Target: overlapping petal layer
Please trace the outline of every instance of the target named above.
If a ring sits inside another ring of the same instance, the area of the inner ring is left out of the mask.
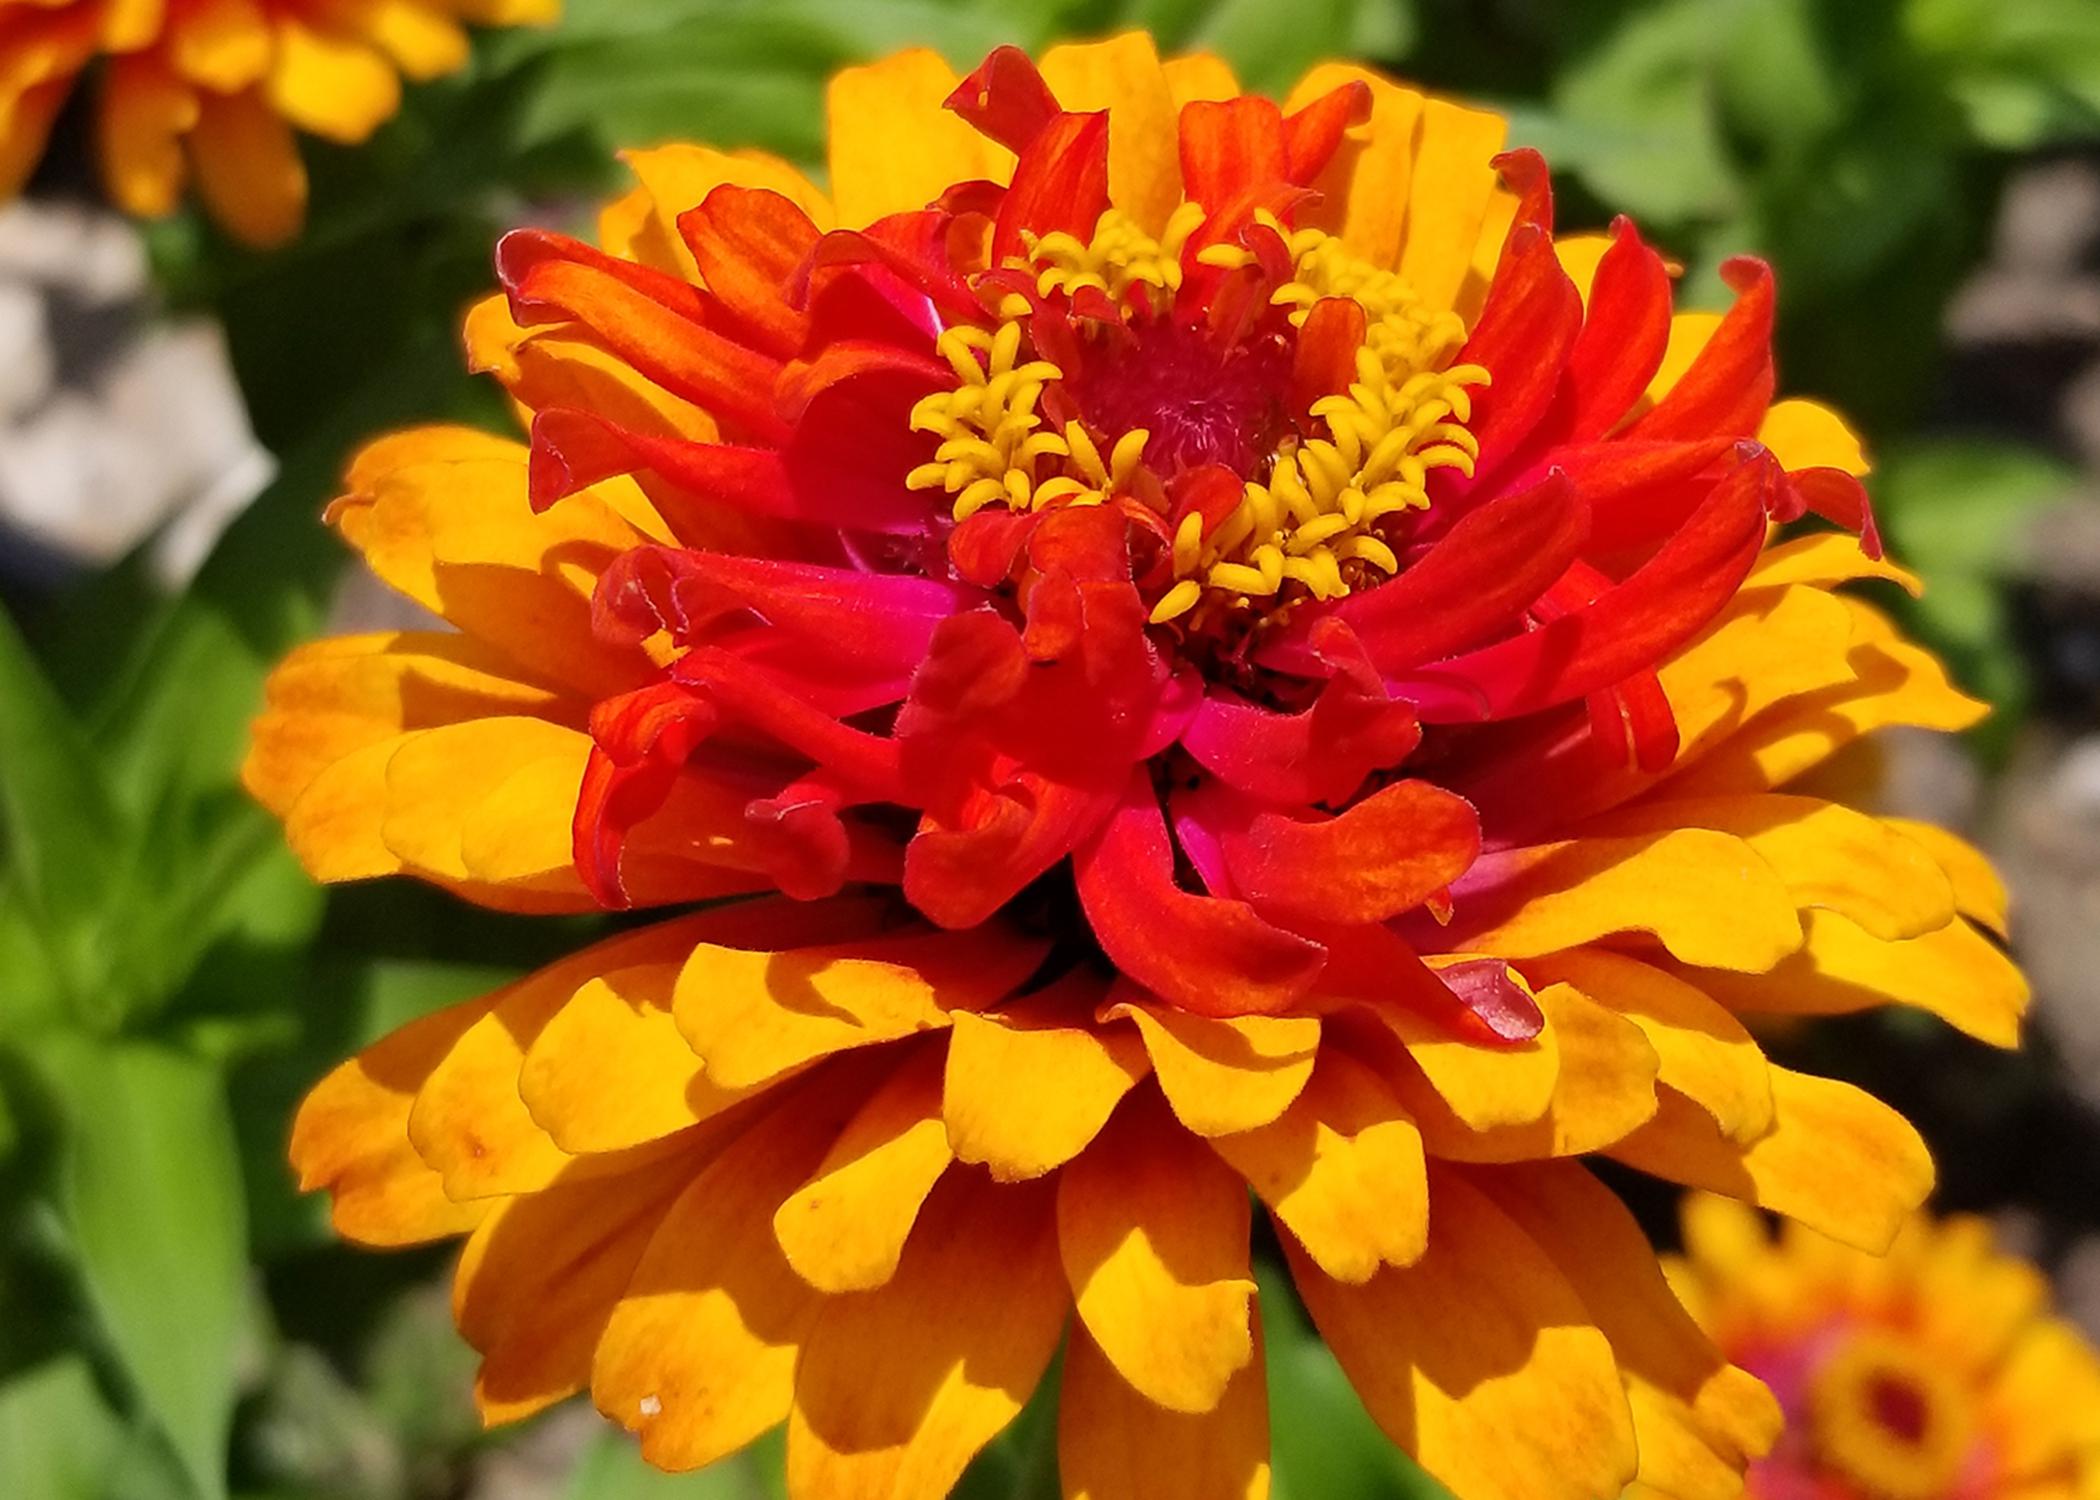
[[[1163,61],[1140,35],[952,72],[917,52],[836,79],[828,195],[776,160],[679,146],[641,154],[594,247],[539,232],[511,237],[466,341],[532,428],[529,446],[446,429],[386,438],[363,455],[331,517],[383,578],[461,630],[308,647],[275,675],[247,777],[325,879],[404,872],[513,911],[722,904],[646,926],[380,1045],[321,1084],[301,1115],[293,1157],[353,1237],[392,1244],[472,1231],[460,1299],[492,1420],[585,1390],[667,1467],[700,1465],[784,1421],[797,1495],[939,1495],[1012,1415],[1065,1339],[1061,1456],[1069,1495],[1263,1495],[1268,1483],[1248,1204],[1269,1214],[1306,1302],[1381,1425],[1467,1500],[1608,1496],[1633,1478],[1688,1500],[1729,1495],[1777,1430],[1772,1399],[1685,1320],[1638,1230],[1582,1160],[1596,1154],[1758,1203],[1877,1249],[1930,1190],[1931,1162],[1905,1122],[1859,1091],[1768,1064],[1740,1017],[1910,1004],[1996,1043],[2013,1039],[2026,990],[1992,939],[2003,905],[1965,844],[1816,798],[1791,784],[1880,726],[1966,727],[1982,711],[1851,589],[1908,576],[1878,558],[1856,439],[1824,408],[1772,399],[1770,273],[1738,262],[1727,315],[1673,314],[1666,267],[1632,229],[1556,241],[1544,164],[1500,151],[1502,122],[1350,68],[1320,68],[1282,106],[1238,95],[1215,59]],[[1858,534],[1776,532],[1812,510]]]
[[[34,172],[54,121],[83,72],[99,65],[95,125],[103,176],[110,198],[127,213],[153,218],[172,213],[192,184],[211,215],[234,237],[261,248],[295,237],[306,214],[307,178],[294,135],[301,131],[347,145],[361,142],[399,109],[403,78],[418,82],[458,70],[468,59],[467,25],[534,25],[555,20],[561,0],[0,0],[0,198],[12,196]]]

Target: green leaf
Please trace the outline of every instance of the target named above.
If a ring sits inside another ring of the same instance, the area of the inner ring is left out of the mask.
[[[10,616],[0,609],[0,826],[5,832],[9,892],[22,903],[29,929],[43,941],[53,974],[76,1003],[102,1020],[115,1012],[115,1002],[98,983],[106,968],[99,923],[113,878],[118,822],[91,746],[39,668]]]
[[[1710,74],[1717,43],[1714,10],[1705,0],[1673,0],[1669,3],[1627,12],[1620,24],[1567,63],[1554,82],[1548,112],[1525,111],[1515,117],[1514,140],[1539,147],[1551,162],[1572,167],[1610,205],[1665,224],[1725,216],[1738,200],[1738,185],[1722,144]]]
[[[1189,39],[1191,46],[1216,51],[1232,65],[1244,89],[1281,94],[1313,63],[1334,56],[1348,55],[1361,10],[1376,8],[1357,0],[1306,0],[1282,6],[1272,0],[1219,0]]]
[[[125,1440],[124,1428],[97,1388],[85,1358],[65,1355],[0,1383],[0,1473],[11,1495],[38,1500],[103,1500],[110,1474]]]
[[[69,1127],[59,1192],[90,1300],[142,1405],[165,1434],[200,1500],[217,1500],[225,1494],[226,1451],[236,1384],[236,1352],[247,1326],[245,1213],[233,1132],[218,1071],[170,1048],[143,1042],[96,1043],[77,1037],[49,1037],[37,1055],[66,1109]]]

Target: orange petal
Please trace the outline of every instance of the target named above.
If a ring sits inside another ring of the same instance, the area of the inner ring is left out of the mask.
[[[1704,829],[1690,828],[1620,837],[1583,837],[1483,857],[1472,876],[1494,881],[1476,894],[1461,895],[1448,939],[1453,945],[1511,959],[1532,957],[1624,932],[1651,932],[1676,956],[1703,965],[1761,974],[1801,945],[1801,930],[1792,898],[1778,876],[1743,840]]]
[[[300,129],[343,144],[359,144],[400,109],[400,79],[387,59],[371,47],[342,33],[310,27],[294,16],[280,16],[275,23],[275,48],[265,90],[275,110]]]
[[[1789,471],[1817,467],[1835,468],[1856,476],[1864,476],[1872,470],[1860,440],[1841,415],[1825,405],[1809,400],[1796,398],[1776,402],[1770,407],[1758,432],[1758,440],[1768,447]]]
[[[198,119],[187,139],[199,194],[214,220],[233,237],[257,249],[277,248],[297,236],[304,222],[308,190],[307,175],[290,127],[254,93],[220,94],[202,91]]]
[[[697,283],[700,273],[677,228],[678,216],[702,204],[711,190],[724,184],[766,189],[782,194],[802,209],[823,230],[835,227],[830,202],[799,170],[781,158],[754,151],[725,152],[705,145],[676,143],[649,149],[623,151],[620,156],[640,181],[644,208],[650,225],[649,240],[669,262],[656,268],[674,271]],[[601,235],[601,243],[616,253],[624,253]]]
[[[1161,65],[1176,111],[1190,102],[1229,100],[1241,92],[1230,63],[1213,53],[1194,53],[1166,59]]]
[[[575,1155],[624,1151],[712,1119],[748,1095],[718,1087],[704,1077],[699,1061],[679,1034],[671,1010],[675,964],[634,966],[589,979],[566,1000],[525,1047],[517,1078],[517,1091],[531,1118],[564,1154]]]
[[[302,1191],[326,1190],[331,1196],[331,1219],[339,1234],[370,1245],[409,1245],[461,1233],[474,1227],[486,1215],[487,1203],[457,1203],[444,1193],[442,1176],[415,1152],[408,1138],[408,1119],[417,1093],[463,1034],[485,1016],[500,996],[501,992],[423,1016],[380,1040],[331,1072],[302,1101],[292,1128],[289,1152]]]
[[[1270,1493],[1269,1420],[1257,1313],[1254,1358],[1233,1377],[1215,1408],[1197,1415],[1172,1412],[1152,1402],[1127,1383],[1082,1326],[1073,1328],[1068,1340],[1059,1401],[1058,1456],[1065,1500],[1265,1500]]]
[[[788,1432],[787,1476],[790,1493],[852,1500],[935,1500],[948,1492],[972,1457],[1013,1419],[1041,1378],[1056,1348],[1071,1301],[1058,1271],[1051,1192],[1046,1182],[999,1186],[973,1172],[951,1172],[927,1202],[895,1277],[880,1290],[827,1299],[806,1344],[797,1372]]]
[[[1835,910],[1883,940],[1911,938],[1943,928],[1954,918],[1954,896],[1949,880],[1928,851],[1869,816],[1842,805],[1810,797],[1757,793],[1702,797],[1677,797],[1666,792],[1589,824],[1589,830],[1601,834],[1661,833],[1673,828],[1704,828],[1738,837],[1772,868],[1800,906]]]
[[[2031,991],[2018,966],[1966,921],[1958,919],[1937,931],[1899,943],[1880,940],[1836,912],[1807,913],[1805,946],[1766,975],[1754,977],[1709,972],[1686,976],[1718,1001],[1739,1012],[1802,1015],[1848,1014],[1889,1004],[1909,1005],[1930,1012],[1977,1039],[2002,1047],[2016,1047]]]
[[[1656,1081],[1682,1093],[1706,1111],[1729,1138],[1748,1143],[1768,1131],[1772,1120],[1772,1093],[1768,1065],[1759,1044],[1733,1015],[1689,982],[1629,956],[1600,948],[1584,948],[1525,962],[1525,969],[1538,984],[1565,983],[1620,1015],[1639,1029],[1659,1059]]]
[[[830,1295],[882,1287],[895,1274],[908,1236],[929,1193],[952,1161],[940,1110],[944,1048],[923,1043],[895,1062],[893,1071],[845,1128],[808,1181],[787,1198],[773,1218],[774,1232],[789,1263],[811,1286]]]
[[[1771,1132],[1744,1146],[1723,1138],[1711,1117],[1671,1090],[1664,1090],[1656,1118],[1608,1153],[1632,1166],[1665,1179],[1751,1201],[1802,1222],[1832,1238],[1880,1254],[1908,1216],[1929,1195],[1935,1175],[1930,1155],[1917,1133],[1901,1116],[1852,1085],[1772,1067],[1775,1115]]]
[[[953,1012],[942,1103],[948,1141],[958,1161],[987,1166],[997,1181],[1016,1181],[1043,1175],[1073,1158],[1096,1136],[1118,1102],[1151,1068],[1134,1028],[1063,1023],[1054,1011],[1029,1009],[1023,1004],[979,1015],[964,1011]]]
[[[1768,547],[1745,580],[1745,588],[1767,588],[1798,583],[1827,588],[1854,581],[1876,580],[1894,582],[1915,598],[1922,595],[1923,583],[1917,576],[1886,558],[1870,558],[1862,549],[1857,539],[1845,533],[1817,533]]]
[[[1391,1083],[1408,1081],[1419,1074],[1439,1098],[1440,1109],[1468,1129],[1479,1131],[1539,1120],[1549,1109],[1560,1069],[1559,1039],[1550,1021],[1531,1039],[1513,1043],[1458,1030],[1447,1019],[1427,1014],[1406,1003],[1358,1003],[1354,1012],[1378,1024],[1375,1032],[1358,1040]],[[1507,971],[1527,992],[1520,975]],[[1472,955],[1451,955],[1460,962]]]
[[[1181,1123],[1199,1135],[1214,1136],[1247,1130],[1273,1121],[1287,1109],[1311,1076],[1320,1039],[1319,1018],[1254,1016],[1214,1018],[1195,1015],[1127,990],[1103,1014],[1103,1020],[1134,1020],[1162,1090]]]
[[[778,1094],[749,1129],[703,1168],[668,1211],[637,1265],[599,1341],[590,1379],[593,1402],[605,1416],[640,1435],[643,1457],[661,1469],[693,1470],[734,1451],[782,1420],[790,1404],[797,1354],[822,1300],[793,1271],[778,1248],[771,1222],[780,1205],[815,1166],[866,1093],[872,1073],[826,1074]]]
[[[1743,1464],[1768,1452],[1780,1431],[1779,1405],[1757,1379],[1727,1363],[1685,1312],[1666,1283],[1645,1234],[1617,1198],[1581,1166],[1570,1163],[1519,1166],[1473,1179],[1556,1264],[1608,1340],[1627,1383],[1639,1444],[1641,1481],[1685,1500],[1730,1500],[1741,1493]]]
[[[195,125],[201,108],[196,93],[154,54],[140,53],[111,59],[99,99],[97,130],[103,179],[114,202],[128,214],[150,218],[168,215],[178,207],[187,173],[181,138]]]
[[[1638,1027],[1564,983],[1540,988],[1535,997],[1558,1051],[1558,1066],[1545,1111],[1532,1120],[1480,1129],[1469,1127],[1425,1078],[1396,1077],[1393,1081],[1401,1103],[1416,1119],[1429,1155],[1458,1161],[1505,1162],[1584,1154],[1624,1138],[1655,1114],[1658,1058]]]
[[[674,1010],[680,1029],[718,1085],[735,1088],[766,1082],[824,1056],[947,1026],[951,1010],[983,1011],[1011,993],[1041,962],[1045,945],[994,924],[959,932],[927,932],[776,952],[704,944],[696,947],[678,981]]]
[[[1456,306],[1499,181],[1493,159],[1502,151],[1508,129],[1508,119],[1494,112],[1471,109],[1433,97],[1423,102],[1412,173],[1407,181],[1408,205],[1397,269],[1431,309]]]
[[[1901,818],[1886,818],[1882,820],[1890,829],[1922,845],[1941,867],[1951,883],[1958,911],[2004,940],[2009,934],[2009,896],[2005,885],[1985,855],[1967,841],[1936,825]]]
[[[1407,1265],[1419,1258],[1427,1242],[1429,1208],[1421,1134],[1392,1091],[1375,1072],[1336,1047],[1324,1048],[1308,1087],[1277,1120],[1256,1130],[1212,1138],[1211,1147],[1248,1182],[1327,1275],[1352,1284],[1366,1281],[1383,1265]]]
[[[490,1425],[521,1419],[581,1389],[589,1379],[594,1346],[661,1219],[699,1166],[690,1154],[679,1154],[618,1175],[574,1182],[557,1181],[543,1190],[501,1202],[470,1238],[460,1260],[453,1289],[454,1310],[462,1335],[484,1355],[474,1394],[484,1421]]]
[[[460,1035],[423,1083],[408,1123],[408,1134],[419,1154],[445,1177],[447,1191],[459,1200],[535,1191],[554,1181],[572,1163],[532,1118],[518,1092],[524,1057],[543,1029],[580,988],[592,982],[661,986],[695,941],[720,930],[722,917],[710,914],[642,928],[588,947],[501,990],[485,1016]]]
[[[1411,1268],[1387,1268],[1361,1287],[1342,1284],[1323,1275],[1288,1235],[1283,1237],[1295,1281],[1316,1323],[1371,1414],[1388,1434],[1452,1491],[1471,1500],[1580,1500],[1618,1493],[1637,1466],[1631,1416],[1610,1347],[1568,1281],[1541,1250],[1458,1169],[1432,1167],[1429,1249]]]
[[[1252,1359],[1251,1308],[1255,1289],[1248,1266],[1249,1207],[1238,1177],[1174,1119],[1157,1094],[1146,1090],[1126,1104],[1095,1143],[1058,1177],[1057,1220],[1060,1256],[1083,1323],[1120,1375],[1148,1399],[1176,1412],[1207,1412],[1216,1408],[1234,1374]]]

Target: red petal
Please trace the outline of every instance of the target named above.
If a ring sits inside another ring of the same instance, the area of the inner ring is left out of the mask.
[[[1302,419],[1309,415],[1312,404],[1328,395],[1342,393],[1356,380],[1355,356],[1366,336],[1367,318],[1362,304],[1352,297],[1329,297],[1316,301],[1301,328],[1294,353],[1290,395],[1291,409]]]
[[[1671,391],[1628,430],[1628,436],[1644,440],[1690,439],[1718,436],[1754,437],[1770,404],[1776,380],[1771,351],[1776,295],[1771,269],[1761,260],[1739,256],[1722,264],[1723,279],[1740,295],[1699,355]]]
[[[1591,526],[1585,552],[1592,557],[1615,557],[1629,552],[1643,558],[1678,528],[1704,498],[1712,482],[1732,460],[1739,440],[1717,437],[1687,442],[1650,442],[1616,439],[1553,450],[1548,461],[1566,474],[1590,512]]]
[[[605,479],[647,468],[678,489],[758,517],[791,518],[798,514],[779,451],[695,442],[641,434],[579,409],[549,408],[534,416],[528,486],[533,508],[538,511]],[[673,507],[665,516],[676,528],[680,519]],[[659,496],[659,504],[668,506],[675,496]]]
[[[725,718],[752,728],[828,770],[868,800],[902,801],[903,785],[899,748],[894,740],[852,728],[796,695],[772,673],[723,648],[705,647],[683,656],[672,669],[678,680],[699,687]]]
[[[1261,801],[1292,806],[1346,802],[1371,772],[1401,764],[1421,740],[1412,706],[1363,691],[1356,683],[1341,675],[1324,686],[1312,709],[1290,716],[1214,692],[1207,696],[1180,740],[1193,759],[1231,786]]]
[[[1533,430],[1552,405],[1584,318],[1580,294],[1559,262],[1550,236],[1533,226],[1519,225],[1511,234],[1478,324],[1454,363],[1482,365],[1491,373],[1493,384],[1475,394],[1471,430],[1480,443],[1475,482],[1489,478]],[[1465,482],[1445,469],[1435,474],[1440,490],[1459,491]]]
[[[1374,99],[1369,85],[1361,80],[1352,80],[1310,102],[1284,119],[1283,124],[1288,180],[1302,186],[1310,186],[1328,165],[1348,129],[1370,120]]]
[[[1001,756],[992,756],[947,819],[929,812],[906,850],[903,881],[906,898],[935,923],[950,928],[971,927],[983,922],[1095,832],[1114,805],[1117,770],[1098,784],[1064,783]]]
[[[1061,111],[1059,103],[1028,54],[1017,46],[1005,45],[997,48],[944,100],[944,105],[982,133],[1020,156]]]
[[[1095,838],[1075,854],[1078,893],[1096,939],[1121,972],[1183,1009],[1211,1016],[1270,1014],[1284,1010],[1310,990],[1325,964],[1325,950],[1318,944],[1268,923],[1244,902],[1191,894],[1175,884],[1172,846],[1148,771],[1141,767],[1132,774],[1117,809]]]
[[[800,272],[821,236],[805,212],[780,193],[728,184],[714,188],[700,206],[678,216],[678,228],[708,287],[732,315],[750,331],[756,346],[785,359],[800,351],[808,330],[808,318],[788,302]]]
[[[1022,235],[1024,229],[1039,237],[1063,230],[1086,242],[1108,203],[1108,160],[1109,126],[1106,112],[1060,114],[1043,127],[1017,161],[1014,176],[998,214],[993,237],[991,259],[994,266],[1025,253]]]
[[[1883,555],[1883,545],[1866,488],[1857,477],[1843,470],[1819,467],[1793,471],[1786,476],[1785,485],[1792,493],[1791,500],[1805,511],[1814,513],[1859,536],[1862,549],[1867,556],[1879,560]]]
[[[1424,781],[1402,781],[1388,785],[1333,818],[1298,819],[1274,812],[1255,812],[1243,830],[1221,830],[1221,843],[1235,889],[1263,912],[1293,922],[1350,924],[1384,922],[1416,907],[1463,875],[1480,851],[1479,817],[1467,801]]]
[[[1482,959],[1451,965],[1433,972],[1442,985],[1501,1041],[1522,1042],[1535,1038],[1544,1028],[1544,1018],[1534,999],[1511,979],[1508,967],[1502,960]]]
[[[1460,519],[1449,532],[1395,578],[1344,601],[1332,614],[1354,629],[1373,662],[1391,674],[1471,644],[1508,625],[1561,574],[1583,544],[1589,525],[1588,513],[1565,477],[1555,472],[1525,490],[1488,501]],[[1310,619],[1260,654],[1262,664],[1307,675],[1323,675],[1310,645]]]
[[[505,275],[515,318],[526,324],[568,319],[584,325],[612,352],[652,381],[761,439],[777,441],[789,431],[775,408],[772,391],[781,368],[779,362],[720,334],[636,288],[629,278],[577,258],[532,260],[524,270]]]
[[[1539,628],[1392,682],[1395,694],[1412,699],[1425,722],[1461,722],[1515,717],[1586,695],[1654,665],[1698,631],[1734,595],[1763,545],[1767,504],[1777,484],[1778,466],[1763,450],[1752,448],[1736,469],[1716,486],[1684,526],[1640,569],[1589,606],[1549,621]]]
[[[1600,260],[1589,296],[1584,324],[1570,357],[1567,374],[1571,403],[1566,431],[1568,441],[1587,442],[1609,433],[1646,391],[1663,359],[1673,313],[1669,275],[1662,258],[1642,241],[1631,221],[1621,216],[1613,225],[1614,242]]]

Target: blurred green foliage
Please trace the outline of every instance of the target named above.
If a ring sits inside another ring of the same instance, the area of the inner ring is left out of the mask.
[[[1731,252],[1766,253],[1781,272],[1788,384],[1843,401],[1888,456],[1877,489],[1892,540],[1934,585],[1916,617],[1973,685],[2009,701],[2021,691],[2001,591],[2017,520],[2065,486],[2053,460],[2001,444],[1919,439],[1914,431],[1939,365],[1941,315],[1950,290],[1975,264],[2013,154],[2100,135],[2100,6],[2079,0],[1008,0],[572,0],[559,30],[486,37],[469,74],[416,90],[403,116],[357,152],[310,144],[316,203],[308,237],[270,259],[236,251],[191,217],[152,230],[154,266],[169,303],[222,318],[258,433],[281,460],[281,475],[181,598],[158,599],[129,565],[0,619],[0,1491],[21,1496],[209,1500],[230,1494],[375,1500],[458,1494],[491,1446],[464,1403],[470,1365],[431,1286],[442,1256],[362,1257],[337,1249],[286,1179],[282,1139],[300,1090],[363,1040],[570,946],[576,926],[480,917],[416,888],[315,892],[234,781],[245,725],[269,662],[320,626],[341,558],[314,515],[358,438],[408,420],[503,421],[498,400],[461,371],[456,317],[488,280],[488,247],[506,222],[578,219],[620,180],[614,150],[680,136],[820,157],[824,76],[837,65],[920,41],[967,65],[991,46],[1150,25],[1168,49],[1217,48],[1252,87],[1279,88],[1316,57],[1352,53],[1503,107],[1558,167],[1565,225],[1631,212],[1687,265],[1690,297],[1718,301],[1714,267]],[[1397,1500],[1436,1493],[1378,1435],[1280,1284],[1265,1285],[1279,1494],[1290,1500]],[[682,1480],[655,1475],[610,1435],[592,1439],[559,1494],[580,1500],[775,1494],[767,1452]],[[1040,1405],[972,1472],[971,1495],[1041,1495],[1054,1425]]]

